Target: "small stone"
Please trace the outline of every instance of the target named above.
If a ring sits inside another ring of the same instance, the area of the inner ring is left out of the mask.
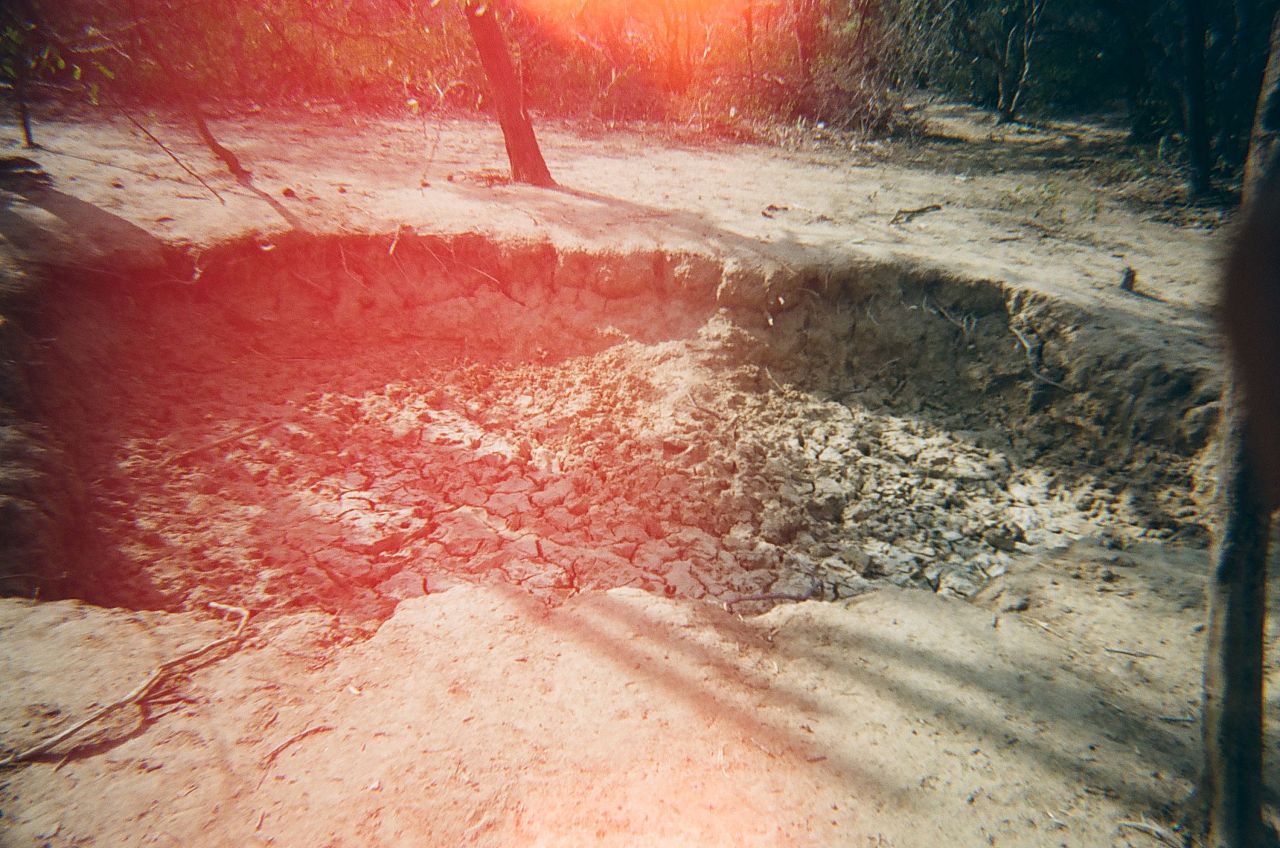
[[[1030,596],[1026,593],[1016,593],[1018,594],[1008,595],[1000,608],[1002,612],[1023,612],[1030,608]]]
[[[1136,284],[1136,272],[1134,268],[1127,265],[1122,274],[1120,285],[1121,290],[1127,292],[1134,292]]]
[[[1016,551],[1016,541],[1012,535],[1002,530],[997,529],[993,529],[986,532],[982,539],[993,548],[1004,553],[1012,553]]]

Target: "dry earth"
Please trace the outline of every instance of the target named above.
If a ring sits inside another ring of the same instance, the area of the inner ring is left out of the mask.
[[[1196,771],[1207,487],[1218,378],[1208,314],[1220,232],[1150,198],[1161,193],[1127,171],[1117,133],[1093,124],[999,129],[980,113],[933,105],[928,138],[914,146],[864,144],[816,132],[803,149],[694,145],[634,130],[543,129],[544,149],[562,190],[506,185],[497,129],[463,120],[392,121],[326,109],[215,124],[255,172],[252,186],[230,181],[172,121],[140,116],[224,198],[221,204],[125,122],[42,121],[41,177],[13,174],[0,187],[5,293],[5,589],[30,598],[0,601],[0,742],[17,753],[131,690],[160,664],[231,630],[206,608],[210,600],[253,610],[245,639],[174,669],[148,697],[0,775],[0,845],[1149,845],[1170,836]],[[1136,271],[1137,294],[1118,288],[1126,267]]]

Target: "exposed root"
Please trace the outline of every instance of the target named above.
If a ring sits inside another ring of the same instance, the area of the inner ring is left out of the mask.
[[[0,761],[0,767],[5,767],[33,759],[73,736],[81,730],[124,707],[141,702],[165,679],[177,668],[203,656],[220,647],[237,642],[241,639],[250,614],[247,609],[210,601],[208,607],[222,612],[239,616],[239,623],[232,635],[220,638],[158,666],[145,681],[125,696],[103,707],[84,719],[28,749],[14,754]]]

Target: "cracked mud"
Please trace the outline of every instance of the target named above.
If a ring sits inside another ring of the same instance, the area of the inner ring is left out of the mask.
[[[689,293],[679,298],[638,284],[610,299],[585,286],[562,285],[511,283],[464,262],[475,283],[433,270],[377,277],[365,256],[340,249],[340,270],[327,277],[302,265],[265,287],[260,269],[230,271],[225,281],[194,294],[161,288],[142,298],[108,291],[63,314],[49,336],[91,340],[50,358],[50,372],[90,390],[56,402],[49,415],[74,424],[81,481],[80,562],[71,592],[103,602],[179,607],[230,598],[255,609],[318,608],[363,620],[384,618],[399,601],[464,583],[512,583],[553,604],[583,590],[630,586],[669,596],[729,601],[758,594],[845,598],[882,581],[969,596],[1028,550],[1049,549],[1099,531],[1113,543],[1200,533],[1188,464],[1151,445],[1125,465],[1077,432],[1027,411],[1045,385],[1026,368],[1027,336],[1010,334],[1003,312],[916,310],[903,294],[848,310],[819,303],[761,320]],[[916,332],[916,342],[889,356],[902,339],[865,339],[885,323]],[[106,338],[99,309],[132,315],[130,328]],[[1072,402],[1065,366],[1051,382]]]

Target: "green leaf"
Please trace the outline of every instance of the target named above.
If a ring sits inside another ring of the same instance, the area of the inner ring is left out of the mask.
[[[79,64],[73,64],[72,69],[72,76],[74,81],[80,81],[82,77],[82,69]]]

